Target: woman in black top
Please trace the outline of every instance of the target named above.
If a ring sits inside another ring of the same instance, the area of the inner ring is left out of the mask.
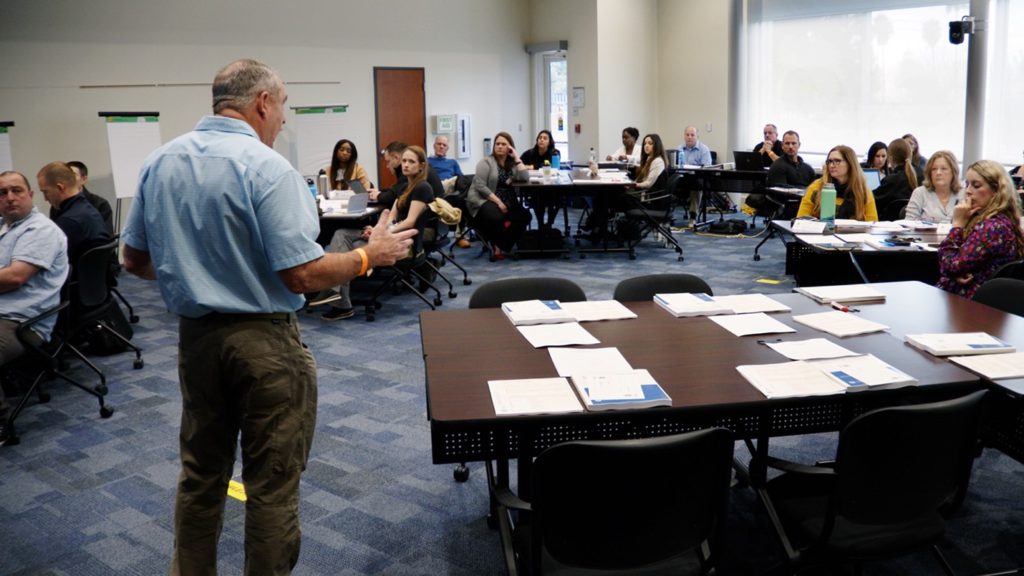
[[[522,163],[529,169],[538,170],[554,164],[553,157],[561,155],[555,147],[552,133],[545,128],[537,134],[534,147],[524,152],[521,156]],[[537,219],[539,228],[549,228],[553,225],[561,204],[561,197],[554,197],[548,192],[533,192],[529,199],[529,204],[533,209]],[[546,212],[547,218],[543,218]]]
[[[866,160],[861,166],[865,169],[875,169],[879,171],[880,177],[884,177],[889,173],[888,164],[888,148],[884,142],[876,141],[870,147],[866,156]]]
[[[898,206],[907,204],[912,192],[923,179],[923,172],[913,164],[911,145],[901,137],[890,143],[888,148],[889,156],[890,173],[885,177],[874,194],[880,220],[891,220],[898,219]]]

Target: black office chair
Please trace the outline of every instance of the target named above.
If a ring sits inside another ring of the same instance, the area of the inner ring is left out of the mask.
[[[471,296],[468,305],[469,309],[492,308],[500,308],[503,303],[507,302],[539,299],[544,300],[557,300],[565,302],[573,302],[586,301],[586,295],[580,286],[570,280],[552,277],[524,277],[492,281],[479,286]],[[465,482],[469,476],[469,470],[465,463],[460,463],[453,472],[454,479],[458,482]],[[490,468],[490,461],[485,464]]]
[[[1006,264],[998,268],[991,278],[1013,278],[1021,280],[1024,280],[1024,260],[1018,260]]]
[[[580,286],[568,279],[549,277],[524,277],[498,280],[486,283],[478,287],[471,297],[468,305],[469,309],[482,308],[498,308],[505,302],[540,299],[545,300],[558,300],[568,302],[586,301],[586,295]]]
[[[989,279],[978,288],[973,298],[975,301],[1018,316],[1024,316],[1024,280],[1013,278],[1002,277]]]
[[[620,281],[616,286],[613,293],[613,299],[621,302],[632,301],[652,301],[655,294],[663,293],[704,293],[710,296],[713,295],[711,287],[702,279],[694,275],[682,273],[668,273],[664,274],[654,274],[635,277]]]
[[[139,322],[139,317],[135,314],[133,306],[130,303],[121,293],[117,288],[118,284],[117,279],[121,271],[122,267],[119,261],[118,254],[120,235],[115,235],[113,240],[118,241],[118,245],[115,245],[108,269],[108,284],[113,295],[118,299],[128,312],[128,319],[130,323],[135,324]]]
[[[947,514],[963,502],[977,445],[977,435],[985,390],[952,400],[874,410],[855,418],[840,432],[835,462],[830,465],[807,466],[769,457],[768,465],[784,472],[758,491],[794,571],[814,565],[853,564],[859,575],[862,562],[892,558],[931,547],[947,575],[954,576],[951,568],[936,545],[943,536]]]
[[[895,199],[888,203],[883,209],[879,210],[880,219],[884,221],[896,221],[904,218],[906,213],[906,209],[910,199]]]
[[[31,383],[21,388],[21,399],[9,415],[5,427],[8,434],[4,446],[16,445],[20,443],[20,438],[16,431],[15,421],[26,405],[33,393],[41,404],[50,401],[50,396],[42,390],[41,384],[44,379],[59,378],[96,397],[99,403],[101,418],[109,418],[113,413],[113,409],[105,405],[104,397],[108,391],[104,374],[88,361],[83,354],[65,340],[58,330],[54,329],[49,342],[41,342],[33,327],[43,321],[59,314],[69,306],[69,301],[64,301],[27,320],[20,322],[15,332],[17,338],[25,350],[25,354],[4,368],[5,380],[9,379],[20,385],[27,381]],[[98,374],[101,383],[93,387],[89,387],[70,375],[62,369],[60,356],[66,352],[70,352],[82,360]]]
[[[473,283],[468,275],[468,271],[455,260],[454,256],[445,253],[444,248],[453,244],[450,235],[450,226],[435,215],[424,228],[423,248],[427,258],[426,262],[438,277],[442,279],[448,286],[448,297],[455,297],[454,286],[450,279],[441,272],[440,268],[449,263],[457,268],[463,275],[462,285],[469,285]],[[441,258],[440,264],[436,266],[431,257],[432,253]]]
[[[731,474],[733,439],[730,430],[715,428],[672,436],[631,440],[587,441],[566,442],[546,449],[535,460],[531,478],[532,502],[524,502],[506,488],[497,488],[499,520],[503,534],[509,535],[515,546],[504,549],[510,574],[673,574],[707,574],[716,567],[724,539]]]
[[[117,239],[91,248],[80,256],[76,268],[77,280],[67,286],[71,303],[66,316],[60,322],[68,332],[70,340],[74,342],[81,340],[88,342],[92,351],[99,353],[114,353],[129,349],[135,352],[134,369],[141,369],[144,365],[141,349],[129,340],[133,334],[130,324],[124,320],[124,316],[112,294],[108,274],[109,262],[118,244]]]
[[[666,177],[664,184],[654,190],[629,192],[624,195],[626,206],[619,226],[626,225],[631,232],[629,236],[621,237],[628,245],[630,259],[636,259],[635,247],[652,232],[667,247],[671,247],[678,255],[677,259],[681,263],[684,259],[681,246],[675,238],[671,229],[676,205],[676,196],[682,180],[678,174],[672,173]]]

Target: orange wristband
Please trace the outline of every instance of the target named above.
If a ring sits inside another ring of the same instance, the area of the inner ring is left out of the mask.
[[[361,266],[359,271],[358,276],[362,276],[366,274],[369,267],[369,261],[368,256],[366,252],[363,248],[356,248],[354,252],[358,253],[361,259]]]

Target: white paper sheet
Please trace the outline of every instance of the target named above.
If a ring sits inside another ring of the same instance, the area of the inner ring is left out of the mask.
[[[772,364],[736,366],[737,371],[768,398],[793,397],[836,394],[845,392],[846,386],[828,377],[819,369],[804,361],[795,361]]]
[[[876,386],[890,384],[907,384],[916,382],[915,378],[882,361],[870,354],[856,356],[817,360],[808,362],[835,380],[849,387],[864,386]]]
[[[577,322],[568,322],[566,323],[530,325],[526,326],[517,326],[518,330],[534,348],[539,348],[553,346],[564,346],[598,344],[599,340],[592,335]]]
[[[496,415],[518,415],[560,413],[582,412],[583,408],[566,378],[540,378],[536,379],[502,380],[487,381]]]
[[[759,334],[784,333],[797,331],[764,313],[753,313],[751,314],[740,314],[725,316],[714,316],[709,319],[737,336],[743,336]]]
[[[766,343],[767,346],[791,360],[805,360],[835,358],[857,355],[857,353],[849,350],[824,338],[815,338],[799,341],[793,341]]]
[[[738,314],[746,314],[758,312],[789,312],[792,308],[763,294],[743,294],[735,295],[717,296],[713,297],[715,302],[722,304],[732,309],[733,313]]]
[[[549,348],[549,353],[557,372],[560,376],[567,377],[575,375],[592,374],[603,375],[632,372],[632,368],[617,348],[609,347],[605,348],[584,349],[564,348]]]
[[[636,314],[616,300],[598,301],[560,302],[561,308],[574,316],[577,322],[582,322],[627,319],[637,318]]]
[[[851,312],[829,311],[825,312],[793,316],[793,320],[815,329],[823,331],[838,337],[844,337],[883,331],[890,328],[883,324],[864,319]]]
[[[999,379],[1024,377],[1024,352],[1015,352],[1013,353],[949,357],[951,361],[992,380]]]

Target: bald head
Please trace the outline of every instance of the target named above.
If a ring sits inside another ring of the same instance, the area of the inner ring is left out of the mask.
[[[684,131],[684,140],[687,147],[691,147],[695,146],[698,140],[698,132],[696,127],[692,126],[687,126]]]

